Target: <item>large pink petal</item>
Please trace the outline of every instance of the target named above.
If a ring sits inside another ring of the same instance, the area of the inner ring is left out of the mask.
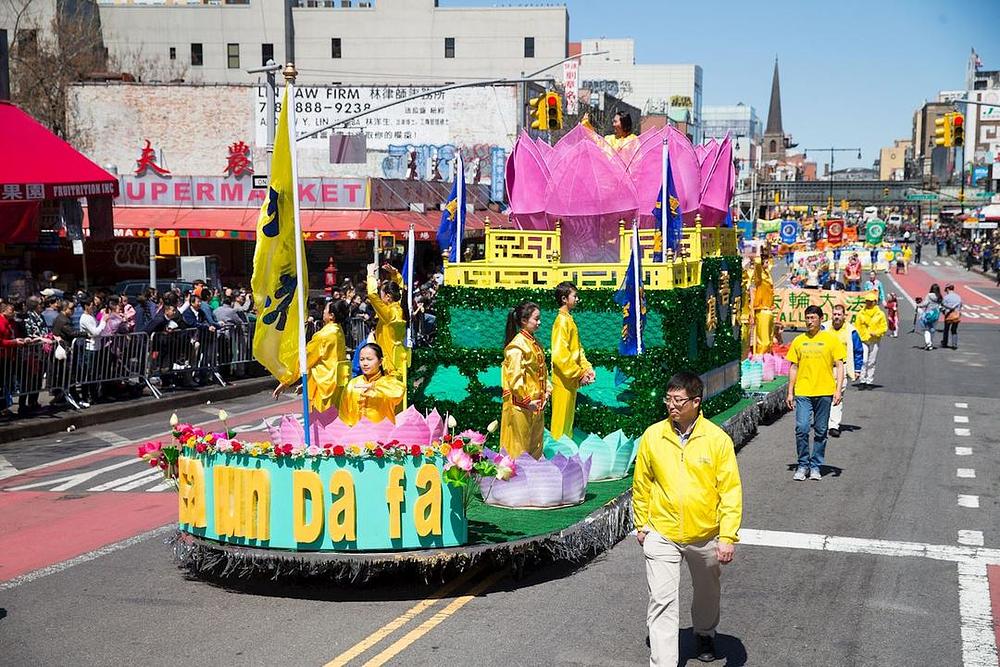
[[[676,188],[681,211],[687,222],[688,216],[686,214],[690,213],[692,218],[699,206],[701,191],[701,178],[700,167],[695,150],[688,138],[681,132],[672,126],[668,129],[669,153],[673,181]]]
[[[700,209],[703,226],[719,226],[725,218],[727,210],[731,202],[733,185],[732,178],[732,146],[731,139],[727,136],[723,141],[710,165],[710,169],[702,172],[702,198]]]

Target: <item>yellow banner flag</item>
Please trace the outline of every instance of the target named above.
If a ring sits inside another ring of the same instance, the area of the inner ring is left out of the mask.
[[[297,280],[303,280],[303,293],[308,294],[307,274],[299,275],[296,269],[296,243],[302,244],[302,238],[296,238],[294,220],[294,199],[297,195],[297,185],[294,181],[292,163],[294,146],[290,143],[288,113],[288,92],[286,87],[275,135],[270,181],[267,198],[261,208],[258,220],[251,286],[258,311],[253,342],[253,356],[277,379],[284,384],[291,384],[301,376],[299,365],[299,329],[303,326],[302,313],[297,294]]]

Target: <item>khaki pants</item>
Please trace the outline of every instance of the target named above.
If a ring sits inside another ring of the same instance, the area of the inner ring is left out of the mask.
[[[720,579],[721,567],[717,557],[717,538],[701,542],[684,544],[676,543],[651,530],[646,536],[643,546],[649,594],[647,621],[651,651],[650,665],[677,666],[679,657],[679,600],[680,562],[686,560],[692,577],[693,593],[691,611],[694,633],[714,637],[720,614]]]

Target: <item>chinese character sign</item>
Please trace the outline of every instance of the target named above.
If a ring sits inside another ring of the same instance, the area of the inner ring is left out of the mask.
[[[787,327],[805,329],[805,309],[810,305],[818,305],[824,312],[824,321],[830,320],[834,306],[841,305],[845,306],[849,321],[853,321],[855,315],[863,308],[864,304],[861,293],[836,290],[786,289],[774,289],[774,311],[778,322]]]
[[[578,75],[579,69],[579,60],[573,60],[563,63],[563,72],[565,111],[566,115],[576,115],[579,111],[579,79]]]
[[[243,140],[230,145],[228,149],[227,165],[223,173],[228,176],[237,177],[253,173],[253,168],[250,156],[250,148]]]
[[[289,142],[287,113],[283,104],[275,137],[271,179],[267,199],[261,207],[257,225],[257,239],[251,285],[255,301],[260,307],[260,318],[255,329],[253,344],[253,356],[283,384],[291,384],[300,376],[299,363],[299,329],[302,325],[302,309],[297,297],[298,280],[303,281],[304,292],[308,293],[307,276],[298,274],[296,267],[296,244],[302,244],[302,238],[296,238],[294,224],[294,198],[298,195],[292,176],[292,147]]]
[[[170,171],[160,166],[156,162],[156,153],[152,146],[148,138],[145,142],[145,147],[141,149],[141,153],[139,158],[136,162],[137,166],[134,173],[138,176],[145,174],[148,169],[161,176],[166,176],[170,174]]]

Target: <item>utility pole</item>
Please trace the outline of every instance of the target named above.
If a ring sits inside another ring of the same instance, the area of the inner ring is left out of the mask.
[[[295,59],[295,46],[294,41],[295,35],[294,26],[293,7],[297,4],[297,0],[285,0],[284,7],[284,35],[285,47],[284,62],[289,63],[294,63]]]
[[[5,29],[0,29],[0,100],[10,100],[9,56],[9,50],[7,32]]]
[[[264,73],[266,77],[266,83],[267,87],[265,105],[266,141],[266,148],[269,164],[273,150],[276,127],[276,115],[275,111],[277,91],[276,84],[276,72],[282,70],[282,66],[275,63],[273,59],[269,59],[264,67],[248,69],[247,73]]]

